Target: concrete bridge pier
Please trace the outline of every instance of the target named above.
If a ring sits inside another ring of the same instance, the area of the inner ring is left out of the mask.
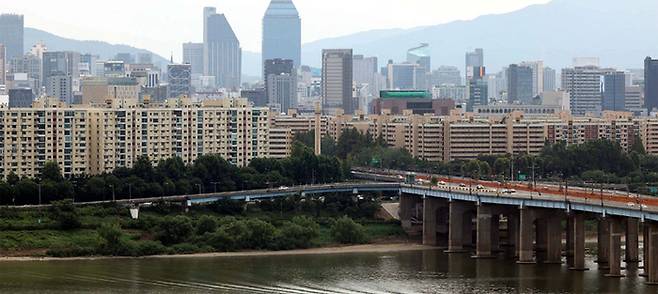
[[[559,215],[553,215],[548,217],[546,221],[547,226],[546,229],[547,233],[546,236],[547,240],[546,245],[545,263],[554,264],[562,264],[562,236],[563,232],[562,225],[562,217]]]
[[[412,228],[412,219],[416,201],[415,196],[403,194],[401,196],[400,194],[399,215],[402,226],[405,231],[410,231]]]
[[[548,219],[537,216],[535,222],[535,231],[536,235],[535,244],[535,253],[537,261],[545,262],[547,253],[548,243]],[[536,214],[540,214],[537,211]]]
[[[583,271],[588,270],[585,266],[585,216],[581,213],[574,213],[569,216],[567,231],[568,240],[567,245],[567,255],[569,270],[578,271]],[[571,258],[568,257],[571,253]]]
[[[636,263],[640,261],[639,258],[639,220],[632,218],[627,218],[626,222],[625,251],[625,262],[630,263]]]
[[[440,242],[444,240],[439,240],[440,226],[446,226],[442,221],[444,217],[439,213],[447,207],[447,202],[443,199],[431,197],[425,197],[423,207],[423,245],[436,246],[445,245],[445,242]]]
[[[507,229],[506,243],[507,249],[512,251],[511,256],[518,259],[518,250],[519,230],[519,214],[517,210],[515,212],[507,214],[507,225],[506,229]]]
[[[480,204],[477,208],[477,227],[476,254],[473,258],[493,258],[493,243],[494,235],[498,236],[497,232],[495,235],[493,232],[498,230],[498,228],[494,228],[494,224],[493,219],[494,215],[492,207],[484,204]]]
[[[654,222],[647,222],[645,224],[647,232],[647,238],[644,245],[647,249],[647,256],[644,258],[645,262],[645,271],[647,274],[647,278],[646,283],[652,285],[658,285],[658,223]]]
[[[642,252],[643,256],[643,272],[639,275],[641,276],[648,277],[649,267],[650,267],[649,256],[649,248],[650,248],[649,244],[650,242],[649,237],[650,232],[649,228],[650,226],[648,222],[646,222],[642,224],[643,242],[643,248]]]
[[[472,238],[472,223],[470,211],[472,205],[466,202],[456,201],[454,200],[449,202],[449,214],[448,247],[447,253],[464,253],[468,251],[465,249],[465,245],[470,245]]]
[[[518,253],[518,259],[517,263],[522,264],[534,264],[535,262],[533,255],[534,251],[533,244],[535,235],[534,230],[534,223],[536,219],[535,213],[532,209],[525,207],[521,207],[519,213],[519,228]]]
[[[621,243],[623,232],[622,220],[618,218],[609,218],[608,222],[609,226],[609,253],[608,257],[609,273],[605,275],[608,277],[622,277],[621,270]]]
[[[597,261],[599,269],[605,270],[609,269],[609,255],[610,235],[609,231],[610,227],[608,218],[600,218],[598,221],[597,251]]]

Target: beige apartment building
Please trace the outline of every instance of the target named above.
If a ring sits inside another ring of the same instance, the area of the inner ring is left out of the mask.
[[[119,167],[131,167],[139,156],[146,156],[156,164],[161,160],[177,156],[189,165],[202,154],[218,154],[236,166],[245,166],[254,158],[269,157],[269,112],[267,108],[254,108],[244,99],[211,100],[193,104],[188,99],[178,99],[155,105],[137,103],[137,100],[125,101],[115,101],[105,107],[74,107],[50,100],[34,102],[33,108],[22,108],[18,109],[0,108],[0,152],[1,156],[0,173],[5,176],[13,172],[20,176],[36,177],[46,161],[57,161],[65,176],[110,172]]]

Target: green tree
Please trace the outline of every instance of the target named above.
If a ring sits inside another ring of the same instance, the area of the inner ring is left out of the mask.
[[[160,241],[165,245],[170,245],[182,243],[186,241],[190,238],[194,231],[194,227],[189,217],[183,216],[177,216],[175,217],[166,217],[158,226],[156,230],[156,238]]]
[[[355,222],[350,218],[345,216],[338,219],[331,227],[331,235],[333,239],[337,242],[344,244],[358,244],[365,243],[367,239],[363,226]]]
[[[68,230],[76,229],[81,227],[81,222],[80,218],[79,213],[72,200],[62,200],[53,202],[50,208],[50,214],[52,219],[56,221],[59,225],[61,229]]]
[[[39,177],[42,180],[49,180],[54,182],[58,182],[63,180],[63,175],[62,177],[61,171],[58,164],[53,161],[49,161],[44,164]]]

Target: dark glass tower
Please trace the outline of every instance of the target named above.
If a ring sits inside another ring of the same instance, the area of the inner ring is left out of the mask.
[[[263,22],[262,59],[263,65],[266,60],[283,59],[293,60],[294,67],[298,69],[301,64],[301,20],[298,12],[295,6],[291,0],[272,0],[264,15]]]

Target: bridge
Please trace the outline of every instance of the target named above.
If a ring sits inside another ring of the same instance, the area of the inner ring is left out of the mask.
[[[158,201],[179,202],[188,207],[194,204],[208,203],[224,199],[247,201],[293,196],[310,197],[328,193],[346,193],[383,192],[396,193],[400,199],[399,215],[402,225],[407,232],[422,234],[423,244],[445,248],[449,254],[475,253],[474,258],[492,258],[504,250],[512,253],[518,264],[524,264],[540,262],[562,264],[563,248],[569,270],[580,271],[585,270],[585,222],[589,220],[597,223],[597,260],[599,269],[606,271],[610,277],[622,277],[622,254],[627,265],[640,262],[640,235],[642,235],[642,257],[647,284],[658,284],[658,199],[653,197],[601,190],[597,193],[581,189],[558,188],[549,186],[529,188],[520,184],[505,184],[459,178],[439,178],[437,185],[432,186],[426,181],[400,182],[401,175],[354,171],[354,178],[389,182],[362,182],[286,187],[271,189],[123,200],[116,202],[137,207]]]

